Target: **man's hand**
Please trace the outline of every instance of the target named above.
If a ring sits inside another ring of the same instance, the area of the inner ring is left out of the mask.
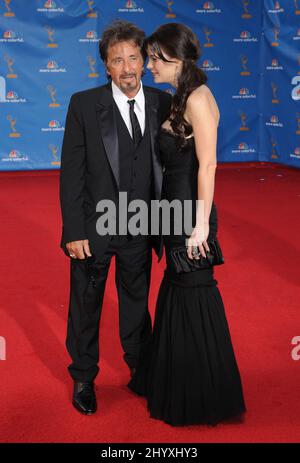
[[[75,241],[67,243],[66,242],[66,247],[68,251],[71,258],[78,259],[85,259],[87,255],[90,258],[91,254],[89,246],[89,242],[86,238],[86,240]]]

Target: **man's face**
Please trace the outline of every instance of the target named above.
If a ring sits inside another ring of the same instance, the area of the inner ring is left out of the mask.
[[[113,81],[121,90],[125,94],[130,98],[134,97],[139,90],[141,77],[144,63],[140,48],[132,42],[123,41],[125,42],[119,42],[113,45],[108,48],[107,60],[106,65],[108,74],[110,75]]]

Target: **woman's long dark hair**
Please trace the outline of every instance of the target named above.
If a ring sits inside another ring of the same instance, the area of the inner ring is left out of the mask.
[[[182,67],[180,75],[178,76],[176,93],[173,97],[170,118],[170,122],[172,129],[179,137],[179,147],[182,148],[187,144],[186,137],[192,133],[192,128],[184,118],[184,114],[187,100],[192,91],[208,81],[207,76],[197,65],[197,61],[201,55],[200,44],[196,36],[190,28],[182,24],[176,23],[168,23],[161,26],[150,36],[145,41],[144,45],[146,49],[149,47],[153,54],[163,61],[168,62],[173,62],[166,59],[163,54],[164,50],[168,56],[182,61]]]

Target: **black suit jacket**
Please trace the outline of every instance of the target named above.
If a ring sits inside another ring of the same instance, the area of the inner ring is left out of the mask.
[[[60,197],[63,225],[61,243],[64,252],[69,255],[64,244],[73,241],[88,239],[90,246],[91,252],[100,255],[104,253],[110,239],[108,235],[102,236],[98,235],[96,229],[96,222],[100,215],[96,210],[97,203],[103,199],[112,200],[117,206],[120,181],[119,158],[119,152],[117,130],[111,83],[102,86],[73,94],[70,100],[67,115],[62,149],[60,183]],[[171,103],[171,96],[167,93],[151,87],[143,86],[145,98],[145,110],[149,121],[154,181],[154,199],[160,199],[162,183],[162,170],[157,143],[158,130],[164,120],[168,117]],[[159,258],[162,254],[162,245],[160,237],[152,237],[152,244]]]

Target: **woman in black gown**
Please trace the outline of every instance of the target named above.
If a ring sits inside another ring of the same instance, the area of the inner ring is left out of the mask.
[[[222,300],[214,275],[213,267],[188,273],[175,273],[169,252],[176,246],[186,245],[189,258],[198,260],[200,252],[205,258],[205,250],[209,250],[209,242],[217,236],[217,211],[213,199],[216,159],[217,128],[219,119],[218,107],[212,94],[205,84],[207,78],[203,71],[197,67],[196,62],[200,55],[200,46],[196,36],[189,28],[180,24],[171,23],[160,26],[147,40],[146,44],[149,60],[148,67],[153,74],[156,83],[166,82],[174,86],[176,90],[169,118],[161,127],[159,143],[164,174],[163,179],[162,200],[193,200],[193,228],[190,236],[184,233],[178,236],[171,227],[171,234],[163,236],[167,265],[157,300],[151,351],[142,360],[128,386],[135,393],[146,396],[150,416],[164,421],[172,425],[207,424],[213,425],[226,419],[241,418],[246,410],[240,376],[233,349]],[[196,205],[197,199],[203,201],[202,217]]]

